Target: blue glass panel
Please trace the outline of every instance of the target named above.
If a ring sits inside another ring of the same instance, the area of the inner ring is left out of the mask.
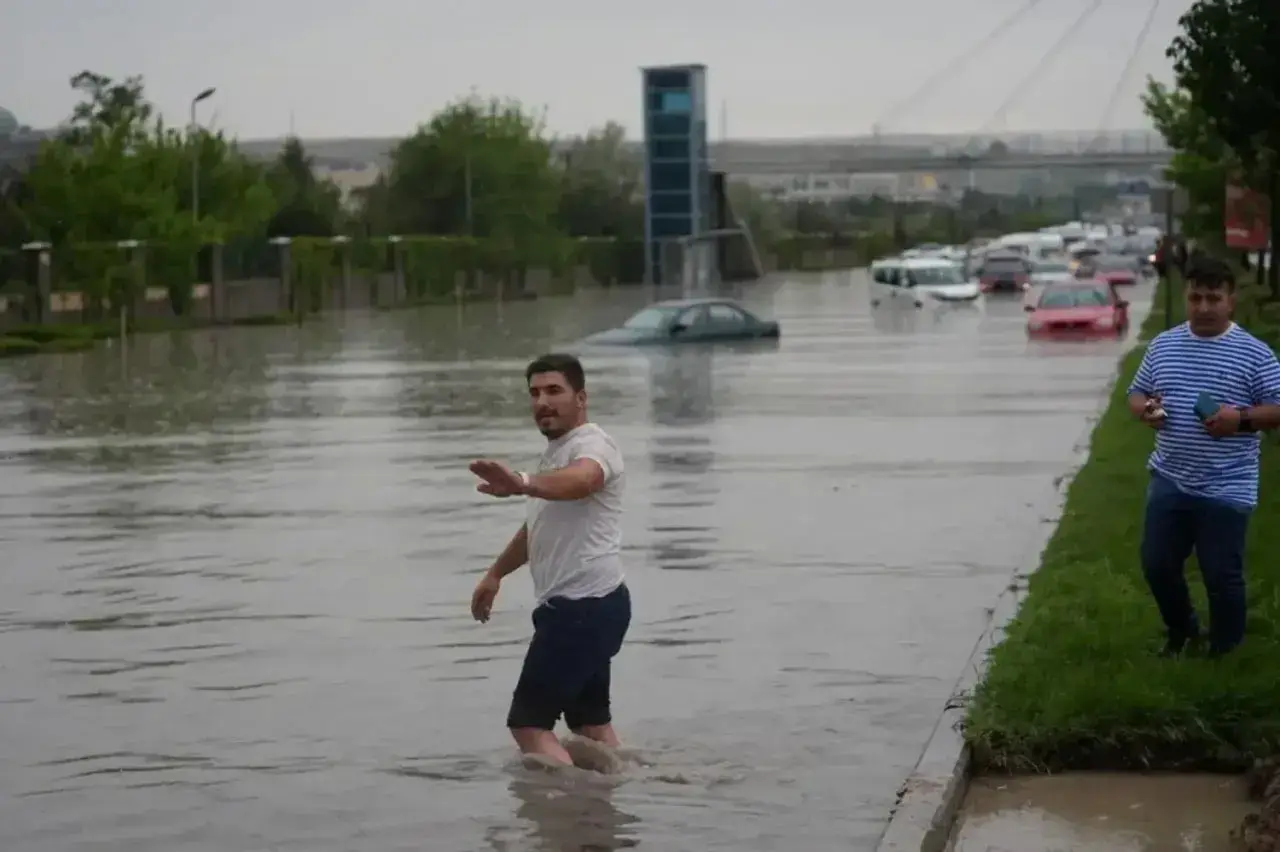
[[[650,164],[648,177],[649,181],[648,188],[654,192],[662,192],[675,191],[687,193],[692,190],[690,166],[689,162],[662,162]]]
[[[676,215],[688,217],[692,213],[692,197],[689,193],[659,192],[650,195],[650,213],[654,216]]]
[[[688,137],[691,130],[691,117],[687,114],[652,114],[649,119],[649,126],[650,136]]]
[[[691,94],[687,91],[669,91],[663,93],[662,104],[662,110],[669,114],[688,114],[692,112],[693,103]]]
[[[689,236],[692,232],[692,226],[691,219],[686,216],[656,216],[651,218],[651,234],[656,239],[672,237]]]
[[[666,138],[652,140],[649,144],[648,149],[650,158],[654,160],[690,160],[690,146],[686,140]]]
[[[691,74],[685,70],[655,70],[647,73],[646,78],[648,86],[655,89],[659,88],[676,89],[687,89],[691,84]]]

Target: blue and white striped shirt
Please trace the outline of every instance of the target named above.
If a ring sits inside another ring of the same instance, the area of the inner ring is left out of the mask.
[[[1159,432],[1147,467],[1170,480],[1184,492],[1250,510],[1257,505],[1261,435],[1255,433],[1213,438],[1194,411],[1197,398],[1204,391],[1220,404],[1239,408],[1280,404],[1280,364],[1273,349],[1233,323],[1224,334],[1210,338],[1196,337],[1186,323],[1161,333],[1151,341],[1128,393],[1161,394],[1168,420]]]

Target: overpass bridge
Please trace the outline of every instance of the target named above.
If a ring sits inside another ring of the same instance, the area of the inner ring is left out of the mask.
[[[1172,155],[1170,151],[1130,152],[1071,152],[1049,153],[1016,152],[976,155],[963,154],[893,153],[859,153],[856,148],[836,155],[815,153],[810,156],[772,157],[766,148],[745,156],[724,151],[718,152],[712,147],[711,166],[735,177],[762,177],[784,175],[926,174],[975,171],[1021,171],[1082,169],[1087,170],[1121,170],[1127,172],[1154,171],[1168,166]]]

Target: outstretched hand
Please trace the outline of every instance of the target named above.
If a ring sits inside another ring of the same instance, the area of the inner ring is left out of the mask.
[[[469,467],[470,471],[482,480],[476,487],[478,492],[501,498],[523,494],[524,484],[520,476],[514,471],[499,462],[490,460],[478,460],[472,462]]]

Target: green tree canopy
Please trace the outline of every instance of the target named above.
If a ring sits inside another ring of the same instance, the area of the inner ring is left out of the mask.
[[[1179,143],[1171,142],[1180,152],[1198,156],[1211,154],[1214,139],[1221,141],[1218,161],[1232,177],[1267,195],[1271,204],[1271,244],[1280,244],[1280,215],[1276,215],[1276,204],[1280,197],[1280,50],[1280,6],[1273,0],[1198,0],[1180,19],[1181,30],[1166,53],[1173,60],[1176,84],[1185,95],[1184,103],[1154,101],[1152,105],[1182,107],[1183,122],[1169,125]],[[1270,263],[1271,291],[1280,296],[1280,267]],[[1209,178],[1208,170],[1184,178]]]
[[[267,175],[267,181],[277,202],[277,208],[267,227],[268,236],[331,236],[338,232],[342,216],[341,192],[333,182],[316,178],[313,161],[298,138],[290,136]]]
[[[473,96],[453,102],[394,148],[384,186],[372,190],[365,196],[386,206],[373,214],[389,232],[473,236],[521,245],[555,231],[561,184],[552,162],[551,146],[543,133],[542,121],[515,102]]]
[[[1207,117],[1184,89],[1172,88],[1150,79],[1142,99],[1146,113],[1174,153],[1166,173],[1167,178],[1187,192],[1189,206],[1182,219],[1184,233],[1219,247],[1223,239],[1224,195],[1229,172],[1234,169],[1235,155],[1216,134]]]
[[[1272,0],[1199,0],[1179,19],[1183,31],[1175,37],[1166,54],[1173,60],[1176,82],[1198,108],[1214,134],[1230,148],[1251,177],[1275,169],[1274,156],[1280,149],[1280,50],[1280,6]]]
[[[129,78],[119,84],[102,75],[86,71],[73,77],[71,85],[85,97],[74,109],[65,133],[43,145],[25,176],[26,189],[22,212],[31,235],[54,242],[138,240],[196,243],[260,231],[275,205],[260,166],[241,156],[221,133],[184,132],[165,127],[145,97],[141,78]],[[199,158],[201,221],[192,220],[192,167]]]
[[[611,121],[600,129],[565,144],[560,151],[564,182],[559,207],[559,222],[567,234],[574,236],[597,237],[641,238],[644,232],[642,184],[643,162],[640,152],[627,145],[624,127]]]

